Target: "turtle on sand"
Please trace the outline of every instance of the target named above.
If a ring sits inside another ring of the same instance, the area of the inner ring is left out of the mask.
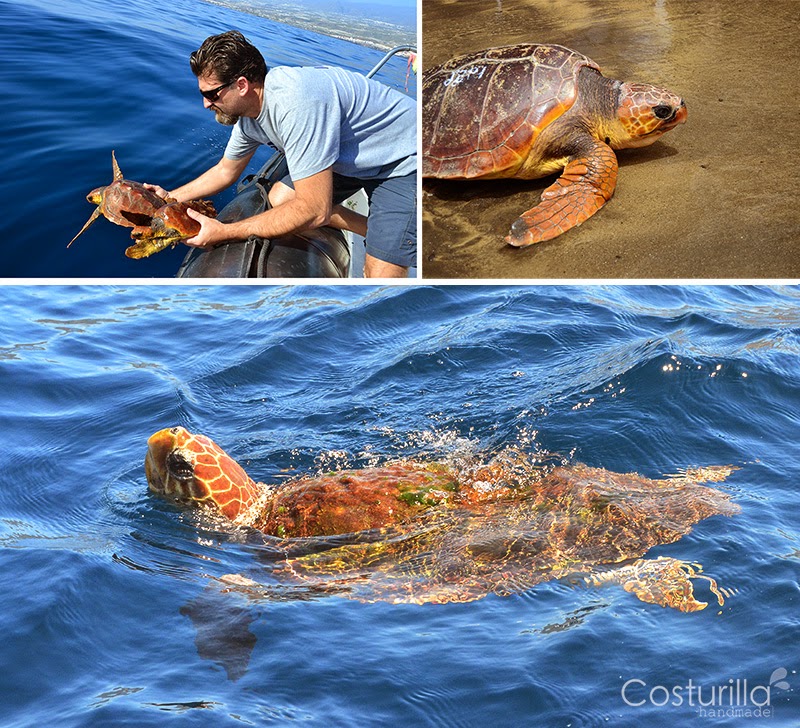
[[[563,170],[560,177],[541,194],[541,203],[521,215],[513,224],[505,241],[517,248],[548,240],[584,222],[611,198],[615,190],[618,166],[614,150],[648,145],[687,119],[685,101],[669,91],[649,84],[625,83],[604,77],[596,63],[580,53],[558,45],[524,44],[489,49],[457,57],[423,72],[422,144],[424,177],[469,180],[500,178],[535,179]]]
[[[727,494],[701,483],[722,480],[735,468],[724,466],[704,468],[661,479],[649,479],[634,473],[620,474],[580,464],[524,468],[521,461],[500,457],[464,475],[447,465],[404,461],[376,467],[299,478],[273,487],[254,482],[236,462],[208,438],[174,426],[151,435],[144,466],[151,491],[183,503],[204,504],[221,517],[268,534],[267,545],[281,557],[272,573],[282,582],[370,601],[437,603],[470,601],[491,594],[508,595],[557,578],[591,584],[616,583],[646,602],[690,612],[708,606],[694,597],[692,580],[704,579],[721,606],[725,592],[698,565],[667,557],[640,559],[653,546],[676,542],[703,518],[740,511]],[[231,578],[230,585],[245,592],[258,586],[253,581]]]

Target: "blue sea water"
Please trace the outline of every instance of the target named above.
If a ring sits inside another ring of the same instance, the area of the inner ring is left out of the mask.
[[[326,726],[592,726],[759,725],[767,718],[736,719],[727,709],[772,710],[766,725],[793,726],[799,721],[800,510],[796,499],[800,470],[800,290],[796,287],[398,287],[0,286],[0,408],[4,449],[0,512],[0,724],[7,726],[293,725]],[[148,493],[143,467],[146,438],[155,430],[177,424],[205,433],[225,447],[257,479],[273,483],[286,475],[385,461],[402,456],[487,458],[511,445],[617,471],[658,477],[696,466],[731,464],[740,468],[719,486],[741,506],[741,514],[704,520],[680,541],[650,552],[700,563],[730,595],[723,606],[689,614],[645,604],[617,587],[583,588],[560,582],[540,584],[518,595],[445,605],[366,604],[334,596],[250,599],[209,589],[215,577],[248,572],[260,558],[258,540],[181,510]],[[749,703],[715,706],[723,715],[699,714],[696,688],[745,687]]]
[[[0,0],[0,58],[4,71],[5,112],[0,119],[0,135],[4,148],[0,179],[3,249],[0,277],[173,277],[188,249],[182,245],[139,262],[124,256],[130,231],[100,219],[67,250],[66,246],[95,209],[86,199],[87,192],[112,180],[112,149],[126,178],[160,184],[169,189],[193,178],[220,160],[229,133],[203,107],[187,57],[209,35],[233,28],[239,29],[263,52],[268,65],[334,65],[365,73],[382,57],[384,52],[199,0],[124,0],[112,3],[96,0]],[[376,77],[401,91],[406,87],[407,59],[395,57]],[[270,151],[258,151],[251,165],[253,172],[268,158]],[[234,195],[231,189],[214,198],[218,210]],[[415,94],[415,81],[412,75],[408,91]]]

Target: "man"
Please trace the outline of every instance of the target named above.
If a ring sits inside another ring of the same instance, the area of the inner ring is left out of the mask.
[[[275,184],[269,194],[272,209],[241,221],[225,224],[190,210],[189,214],[201,223],[201,231],[185,243],[198,247],[210,247],[224,241],[243,239],[253,235],[266,238],[328,225],[352,231],[366,238],[366,277],[404,277],[416,261],[416,113],[414,100],[365,76],[337,68],[305,67],[267,67],[261,53],[236,30],[208,37],[189,59],[206,107],[214,112],[219,123],[234,126],[222,159],[202,175],[169,193],[155,185],[147,185],[163,196],[169,195],[181,201],[214,195],[237,181],[261,143],[285,152],[290,176]],[[370,201],[369,219],[338,203],[363,187]]]

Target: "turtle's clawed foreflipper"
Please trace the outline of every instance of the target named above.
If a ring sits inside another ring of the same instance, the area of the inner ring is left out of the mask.
[[[541,203],[525,213],[513,223],[509,234],[505,239],[511,246],[522,247],[549,240],[582,223],[600,209],[613,195],[616,184],[618,166],[615,154],[608,145],[598,142],[587,149],[586,153],[570,160],[561,176],[541,194]]]
[[[703,579],[707,581],[709,590],[716,596],[719,605],[724,605],[724,597],[731,594],[720,589],[713,578],[702,573],[702,567],[698,564],[694,564],[668,557],[660,557],[656,559],[639,559],[629,564],[610,571],[591,575],[585,579],[591,584],[598,584],[606,582],[618,583],[627,591],[632,593],[643,602],[674,608],[684,612],[692,612],[704,609],[708,604],[694,598],[692,579]]]
[[[98,206],[76,236],[68,243],[67,248],[69,248],[74,241],[89,227],[90,227],[101,214],[101,210],[99,206]]]

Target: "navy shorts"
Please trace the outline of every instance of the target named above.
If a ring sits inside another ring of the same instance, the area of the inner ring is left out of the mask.
[[[416,173],[398,177],[389,177],[382,179],[357,179],[333,173],[333,204],[338,205],[361,189],[365,190],[369,203],[368,228],[365,241],[368,254],[382,261],[405,267],[417,266],[416,212],[417,196]],[[295,189],[290,177],[286,176],[281,181],[288,186]]]

